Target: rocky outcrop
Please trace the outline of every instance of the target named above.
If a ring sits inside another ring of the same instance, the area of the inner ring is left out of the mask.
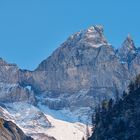
[[[62,99],[52,98],[46,98],[41,102],[43,106],[44,105],[45,105],[51,109],[58,110],[60,110],[66,107],[69,107],[69,103],[67,102],[68,101],[63,98]]]
[[[9,103],[15,102],[22,101],[28,102],[34,104],[36,103],[36,98],[35,100],[34,92],[30,90],[29,89],[22,86],[21,87],[19,80],[20,82],[20,71],[18,67],[14,64],[9,64],[6,62],[1,58],[0,59],[0,102]]]
[[[34,104],[36,103],[36,99],[35,99],[33,91],[31,91],[28,89],[24,88],[17,84],[1,83],[0,84],[0,102],[6,103],[10,103],[15,102],[24,101],[29,103]]]
[[[5,61],[1,58],[0,59],[0,83],[4,82],[2,83],[8,83],[13,84],[17,83],[19,79],[18,78],[18,68],[16,64],[10,64]]]
[[[137,54],[137,48],[136,48],[133,40],[129,34],[126,39],[123,43],[121,48],[117,51],[119,51],[119,56],[121,61],[124,63],[126,62],[126,63],[130,64],[133,59],[134,59]]]
[[[16,126],[13,122],[4,120],[5,119],[0,118],[0,139],[3,140],[33,140],[33,138],[26,136],[20,128]]]

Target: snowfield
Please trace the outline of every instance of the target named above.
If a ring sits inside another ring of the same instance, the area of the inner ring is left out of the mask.
[[[47,130],[47,134],[50,136],[52,136],[54,137],[58,140],[82,140],[83,136],[85,136],[86,128],[87,127],[83,124],[79,123],[71,123],[60,120],[55,119],[52,117],[48,115],[47,116],[48,120],[50,121],[53,126],[54,127],[52,127]]]
[[[26,134],[31,136],[36,140],[42,139],[43,140],[49,140],[48,137],[48,136],[53,137],[57,140],[80,140],[84,137],[86,136],[86,125],[78,122],[71,122],[73,116],[68,117],[58,111],[55,111],[48,108],[47,107],[40,104],[36,107],[30,104],[23,102],[19,102],[15,103],[5,104],[6,108],[4,108],[0,107],[0,116],[3,117],[5,116],[6,119],[11,120],[17,124]]]
[[[74,121],[75,116],[73,115],[72,117],[72,115],[68,117],[66,114],[68,112],[58,111],[50,110],[50,109],[43,105],[39,104],[39,107],[42,112],[46,115],[48,119],[51,123],[52,127],[47,130],[47,134],[54,137],[58,140],[80,140],[84,137],[86,136],[86,125],[78,122],[71,122]],[[69,111],[68,114],[69,116]],[[58,118],[60,119],[55,119]],[[56,118],[54,117],[56,116]]]

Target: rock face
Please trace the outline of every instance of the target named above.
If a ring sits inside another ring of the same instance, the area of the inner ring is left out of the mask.
[[[99,92],[99,97],[102,92],[109,91],[107,96],[111,96],[111,91],[112,93],[116,84],[120,91],[126,83],[121,80],[126,78],[126,81],[129,81],[129,76],[128,67],[127,67],[121,63],[119,58],[117,57],[116,52],[112,46],[107,42],[103,35],[103,30],[100,26],[96,26],[80,32],[73,35],[64,43],[47,59],[42,62],[36,70],[35,72],[43,71],[45,79],[43,82],[46,86],[43,90],[47,91],[54,92],[59,95],[60,94],[67,94],[72,95],[73,93],[77,93],[81,90],[86,89],[91,96]],[[92,93],[90,94],[90,90]]]
[[[13,122],[4,120],[5,119],[0,118],[0,139],[3,140],[34,140],[32,138],[25,135],[20,128],[17,127]]]
[[[0,59],[0,102],[5,102],[6,104],[6,102],[10,103],[14,102],[23,101],[29,102],[33,104],[35,104],[35,99],[33,91],[31,91],[28,89],[21,86],[20,87],[19,80],[20,82],[19,76],[19,72],[20,72],[18,67],[14,64],[9,64],[6,62],[1,58]]]
[[[139,134],[140,126],[140,120],[138,116],[140,115],[140,106],[139,108],[140,100],[140,88],[139,88],[128,95],[122,100],[115,104],[113,108],[111,108],[106,112],[102,112],[99,120],[98,123],[97,123],[94,131],[93,134],[89,140],[139,140],[140,138],[140,132]]]
[[[104,64],[107,59],[110,60],[110,57],[114,57],[114,53],[113,49],[107,42],[102,34],[103,30],[100,26],[94,26],[96,27],[91,27],[88,29],[75,34],[70,37],[66,42],[62,44],[62,46],[55,51],[50,57],[42,62],[36,70],[37,72],[41,71],[45,73],[45,78],[46,76],[45,83],[46,85],[44,90],[52,91],[56,93],[56,94],[63,93],[68,93],[72,94],[72,92],[76,92],[82,89],[88,89],[93,87],[94,84],[95,88],[98,82],[99,81],[95,81],[94,78],[95,73],[97,72],[97,69],[94,70],[93,68],[96,68],[97,62],[98,62],[100,58],[104,60]],[[107,55],[104,55],[106,51]]]

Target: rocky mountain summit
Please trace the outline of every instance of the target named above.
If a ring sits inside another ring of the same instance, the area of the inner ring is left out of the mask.
[[[51,56],[41,62],[37,68],[33,71],[19,69],[15,64],[10,64],[6,62],[2,59],[0,59],[0,103],[6,106],[6,110],[12,115],[14,114],[18,115],[13,118],[17,124],[18,124],[27,132],[30,128],[30,135],[33,130],[38,134],[39,130],[49,129],[52,125],[49,121],[45,113],[41,113],[41,108],[42,106],[50,111],[54,113],[55,112],[55,117],[61,119],[62,121],[90,123],[91,118],[90,116],[94,111],[95,107],[99,104],[105,99],[114,99],[118,96],[122,96],[123,89],[126,89],[131,79],[133,79],[136,75],[140,73],[140,55],[139,48],[136,47],[132,38],[130,35],[127,36],[121,47],[117,49],[112,46],[107,40],[104,35],[102,26],[96,25],[97,26],[92,26],[87,29],[78,32],[72,35],[57,49],[53,52]],[[14,113],[20,109],[25,111],[28,114],[22,117],[21,112],[19,114]],[[28,115],[32,114],[33,111],[33,115],[27,118]],[[33,124],[36,129],[31,128]],[[62,115],[56,115],[58,112]],[[21,120],[24,120],[24,123],[21,123]],[[27,108],[31,108],[30,112]],[[46,131],[43,131],[46,136]],[[15,105],[18,104],[18,107]],[[36,126],[39,125],[39,128]],[[29,124],[26,126],[25,124]],[[38,120],[34,121],[31,120]]]
[[[132,61],[130,60],[133,60],[137,54],[137,50],[133,41],[130,35],[128,35],[126,39],[123,43],[121,48],[119,50],[119,56],[122,62],[127,62],[128,64]]]

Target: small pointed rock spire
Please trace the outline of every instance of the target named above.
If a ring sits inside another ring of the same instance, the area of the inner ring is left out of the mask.
[[[128,33],[127,38],[129,40],[133,40],[130,34],[131,33]]]
[[[134,58],[136,56],[137,50],[135,46],[134,42],[130,34],[128,34],[126,38],[122,44],[122,46],[119,50],[119,52],[118,50],[119,56],[121,61],[130,63]]]
[[[130,34],[128,34],[124,42],[123,42],[122,46],[128,48],[126,49],[135,50],[136,48],[134,42]]]

